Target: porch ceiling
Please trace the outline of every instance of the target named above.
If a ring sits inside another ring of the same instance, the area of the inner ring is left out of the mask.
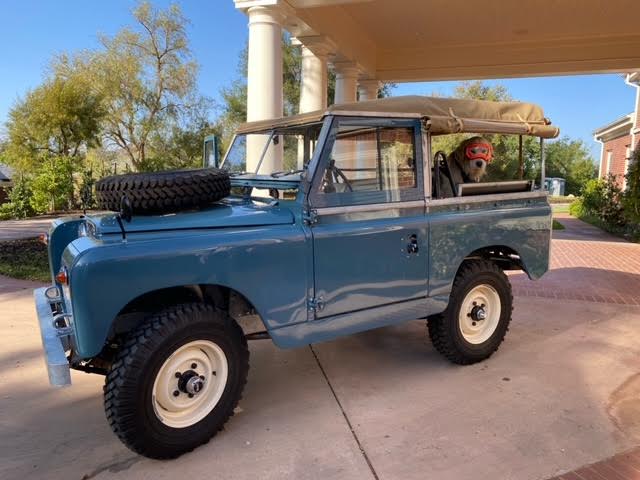
[[[465,0],[262,0],[262,4],[279,5],[286,13],[285,28],[312,49],[332,46],[337,61],[355,61],[367,76],[386,81],[417,81],[474,78],[488,78],[629,71],[640,68],[640,30],[637,25],[640,14],[640,2],[636,0],[487,0],[480,2]],[[235,0],[238,6],[249,1]]]

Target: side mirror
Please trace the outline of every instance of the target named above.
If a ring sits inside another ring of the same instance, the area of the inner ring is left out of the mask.
[[[210,167],[219,168],[220,165],[219,154],[218,138],[214,135],[210,135],[205,138],[204,142],[203,157],[203,167],[208,168]]]

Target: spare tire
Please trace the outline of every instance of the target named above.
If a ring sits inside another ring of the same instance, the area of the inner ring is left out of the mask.
[[[230,181],[228,173],[223,170],[211,168],[192,170],[177,170],[148,173],[140,173],[110,176],[99,180],[96,184],[96,195],[98,208],[120,212],[123,198],[127,198],[132,213],[143,214],[148,213],[166,213],[195,208],[218,201],[230,194]]]

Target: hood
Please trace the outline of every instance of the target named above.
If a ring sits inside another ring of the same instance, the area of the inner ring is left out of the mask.
[[[288,224],[294,223],[294,217],[291,211],[276,204],[272,205],[256,202],[235,202],[228,199],[222,202],[214,204],[204,209],[159,215],[145,216],[134,216],[130,222],[122,221],[126,233],[196,229],[245,227],[256,226]],[[105,234],[121,233],[117,220],[117,213],[94,215],[86,217],[95,227],[95,235]]]

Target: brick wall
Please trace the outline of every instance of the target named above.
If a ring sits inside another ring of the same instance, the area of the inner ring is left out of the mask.
[[[622,185],[625,169],[625,163],[627,156],[627,149],[631,144],[631,135],[626,135],[604,143],[601,161],[602,163],[602,178],[606,178],[609,173],[615,175],[620,185]],[[611,158],[611,165],[609,168],[608,159]],[[608,155],[610,151],[612,155]]]

